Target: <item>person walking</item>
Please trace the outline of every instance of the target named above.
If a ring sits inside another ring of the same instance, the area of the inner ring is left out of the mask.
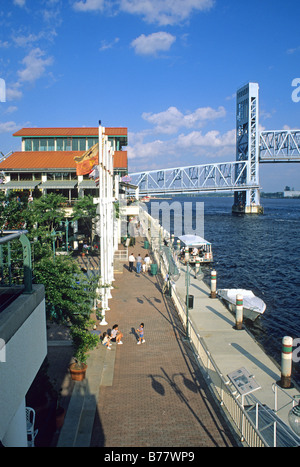
[[[136,260],[136,272],[139,273],[141,272],[142,264],[142,258],[140,254],[138,254],[138,256]]]
[[[136,331],[138,333],[139,337],[139,339],[137,343],[139,346],[141,343],[145,343],[144,334],[144,323],[141,323],[139,327]]]
[[[132,252],[128,259],[129,261],[129,271],[131,272],[133,271],[133,267],[135,260],[135,258]]]
[[[148,254],[147,253],[144,259],[143,270],[143,272],[147,272],[149,268],[150,264],[150,258]]]

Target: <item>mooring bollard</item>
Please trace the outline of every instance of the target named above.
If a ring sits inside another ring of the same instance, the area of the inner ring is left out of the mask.
[[[292,362],[293,340],[293,338],[288,336],[284,336],[282,340],[281,366],[281,379],[280,383],[281,387],[285,388],[289,388],[291,385]]]
[[[216,299],[216,280],[217,272],[215,271],[211,271],[211,289],[210,298]]]
[[[236,296],[236,328],[237,330],[241,330],[243,327],[243,296],[239,294],[237,295]]]

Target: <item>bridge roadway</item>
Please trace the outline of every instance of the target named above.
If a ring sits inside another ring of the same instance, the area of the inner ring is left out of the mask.
[[[156,275],[129,273],[127,264],[122,263],[115,275],[115,287],[112,291],[113,298],[109,301],[110,310],[106,312],[107,327],[97,327],[102,333],[118,322],[120,330],[124,333],[123,345],[113,344],[110,352],[100,345],[91,354],[88,364],[87,379],[82,383],[76,382],[71,394],[66,418],[56,446],[129,447],[214,447],[236,446],[237,444],[219,408],[213,400],[188,344],[182,340],[184,331],[170,297],[162,294],[160,276]],[[145,343],[137,346],[137,336],[135,331],[141,322],[145,323]],[[128,251],[145,256],[142,239],[137,239],[136,246]],[[72,388],[69,375],[67,375],[62,389],[67,398],[68,388]],[[93,263],[84,258],[84,265],[89,267]]]

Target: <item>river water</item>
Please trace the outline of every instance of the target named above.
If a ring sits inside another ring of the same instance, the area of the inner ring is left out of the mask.
[[[300,338],[300,199],[262,199],[261,203],[264,208],[264,215],[232,215],[231,210],[234,198],[228,197],[185,197],[181,196],[167,200],[168,204],[178,200],[181,204],[189,202],[193,208],[193,229],[196,225],[196,203],[204,203],[204,237],[212,243],[214,259],[213,267],[217,272],[217,288],[240,288],[251,289],[256,295],[264,300],[267,306],[264,314],[256,320],[254,324],[250,322],[245,323],[249,329],[268,354],[280,365],[281,353],[281,344],[283,336],[290,336],[296,339]],[[294,346],[293,378],[300,384],[300,355],[299,346]],[[204,267],[205,277],[205,282],[210,285],[210,274],[212,266]],[[171,222],[171,234],[176,223],[181,222],[180,216],[175,211],[174,226]],[[151,215],[151,204],[160,200],[154,200],[146,204]],[[182,234],[194,233],[182,231]]]

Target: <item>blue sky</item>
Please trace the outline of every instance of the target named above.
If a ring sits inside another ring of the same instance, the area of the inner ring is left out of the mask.
[[[104,126],[127,126],[129,134],[129,171],[173,167],[235,160],[235,93],[239,87],[249,81],[258,82],[260,87],[260,128],[270,130],[300,128],[300,102],[292,101],[292,81],[300,76],[300,0],[63,0],[0,0],[0,77],[6,82],[6,102],[0,102],[0,149],[3,153],[20,149],[20,140],[11,134],[23,127],[80,126],[97,126],[100,118]],[[263,191],[281,191],[287,185],[300,190],[299,164],[261,165],[260,181]]]

